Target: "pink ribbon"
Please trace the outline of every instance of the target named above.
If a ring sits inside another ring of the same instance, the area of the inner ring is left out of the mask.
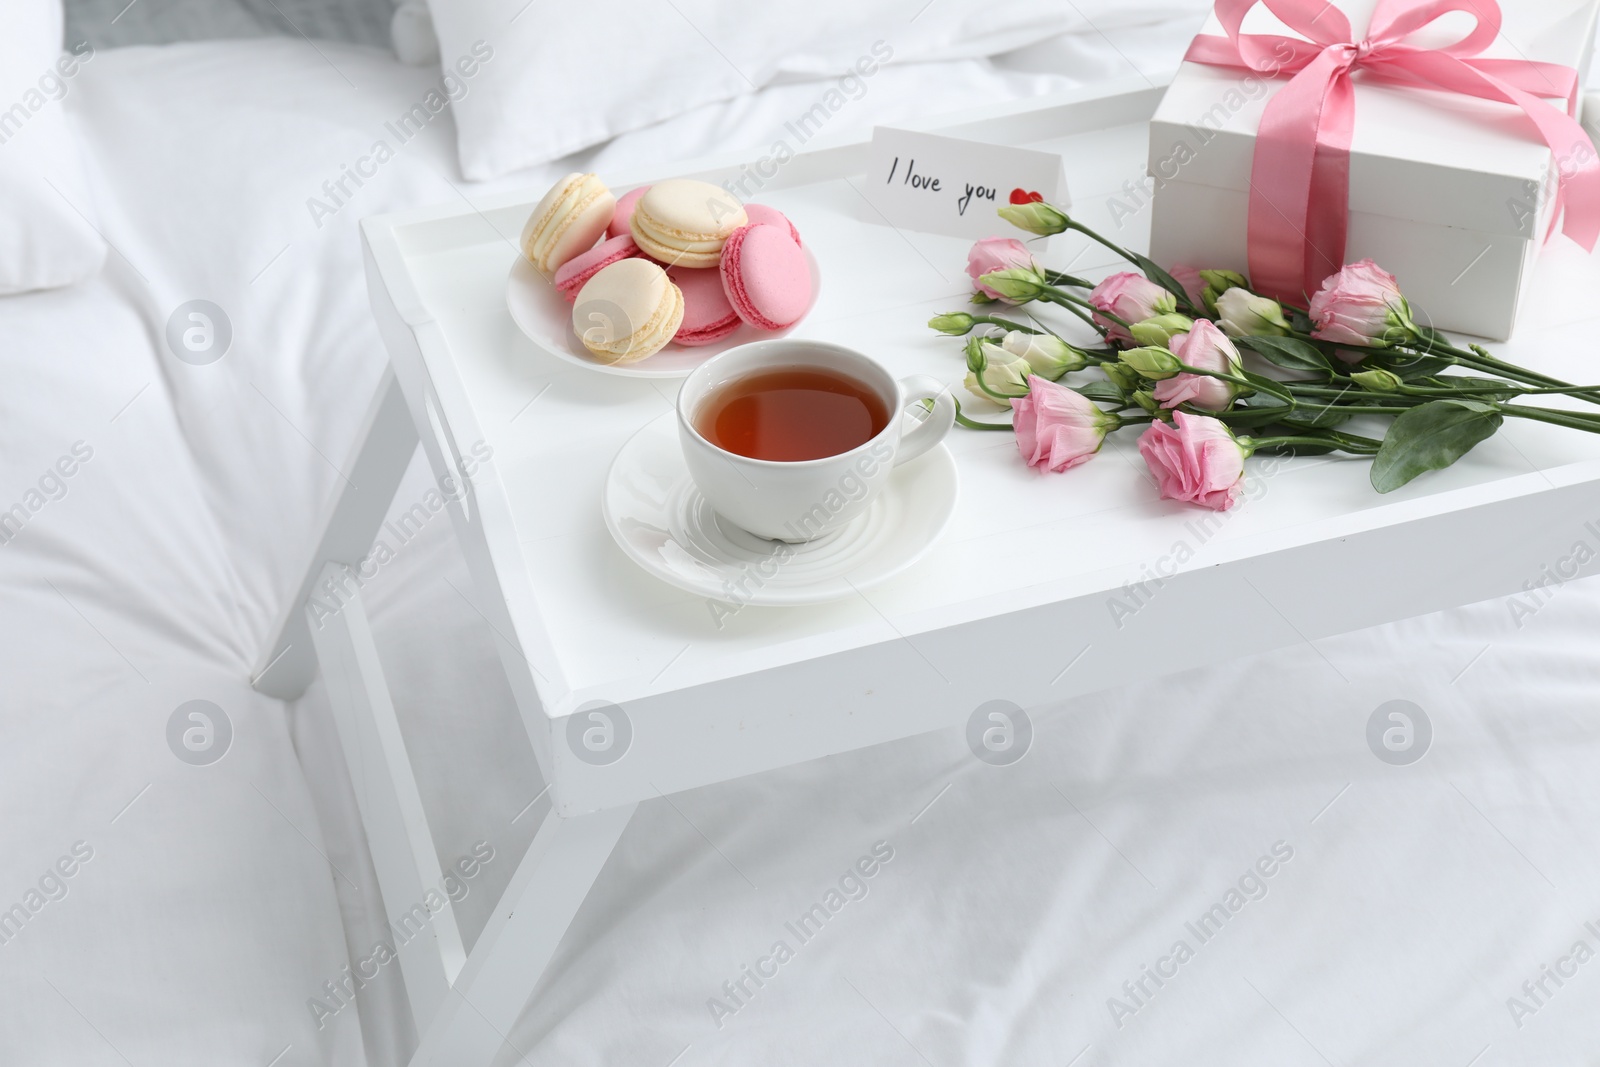
[[[1530,61],[1477,58],[1499,35],[1502,15],[1496,0],[1379,0],[1366,39],[1356,41],[1346,14],[1326,0],[1216,0],[1216,11],[1228,37],[1197,36],[1185,58],[1189,61],[1294,77],[1269,101],[1258,131],[1251,178],[1248,236],[1250,276],[1258,292],[1302,306],[1344,262],[1349,215],[1350,150],[1356,109],[1351,74],[1361,68],[1372,79],[1416,87],[1439,89],[1517,105],[1555,155],[1559,178],[1552,224],[1564,215],[1564,232],[1589,251],[1600,237],[1600,159],[1579,123],[1541,96],[1565,98],[1570,113],[1576,110],[1579,77],[1570,67]],[[1457,43],[1438,49],[1407,44],[1408,36],[1457,10],[1474,16],[1476,27]],[[1244,18],[1259,2],[1304,38],[1240,32]]]

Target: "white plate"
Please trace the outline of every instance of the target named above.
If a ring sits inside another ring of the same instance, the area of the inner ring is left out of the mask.
[[[721,351],[750,341],[784,335],[803,322],[815,306],[821,283],[820,267],[808,246],[804,250],[812,281],[812,297],[804,315],[791,326],[781,331],[761,331],[744,323],[717,343],[694,347],[672,344],[642,361],[624,365],[601,363],[586,349],[571,328],[572,305],[520,254],[512,266],[507,286],[507,305],[514,322],[539,348],[564,361],[601,373],[638,378],[683,379],[705,360]]]
[[[837,531],[801,545],[765,540],[717,517],[694,485],[683,459],[674,411],[648,423],[621,448],[608,474],[602,504],[606,526],[625,553],[648,572],[678,588],[712,599],[739,604],[782,606],[810,604],[847,598],[910,567],[934,544],[953,513],[959,486],[956,462],[944,443],[892,472],[889,484],[863,515]]]

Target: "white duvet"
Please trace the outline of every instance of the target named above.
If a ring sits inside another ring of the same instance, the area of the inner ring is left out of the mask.
[[[1530,611],[1501,602],[1443,614],[1037,711],[1034,750],[1009,769],[978,764],[959,735],[935,735],[642,805],[506,1048],[505,1064],[1187,1064],[1579,1064],[1600,1048],[1600,877],[1594,712],[1600,588],[1576,582]],[[103,275],[80,288],[0,300],[0,509],[12,516],[0,554],[6,601],[0,624],[0,1064],[275,1065],[389,1063],[414,1037],[390,973],[347,1008],[336,994],[344,967],[381,937],[371,871],[318,688],[292,708],[251,692],[246,675],[297,572],[384,358],[367,312],[354,224],[364,214],[481,195],[458,179],[445,115],[357,184],[342,176],[429,87],[429,76],[358,48],[275,40],[105,51],[71,86],[65,106],[89,145],[99,223],[113,250]],[[496,851],[462,907],[474,932],[528,839],[516,815],[540,787],[442,519],[429,524],[370,585],[380,640],[422,772],[446,861],[486,843]],[[979,60],[885,71],[856,117],[863,125],[1127,72],[1125,55],[1158,69],[1189,27],[1068,42],[1058,76],[1007,73]],[[580,162],[602,169],[763,142],[811,91],[787,85],[628,136]],[[1413,701],[1432,721],[1431,751],[1410,767],[1385,764],[1367,746],[1368,717],[1391,699]],[[194,366],[166,350],[171,311],[198,298],[223,308],[233,340],[222,359]],[[220,708],[226,723],[172,717],[192,700]],[[415,467],[398,506],[426,489]]]

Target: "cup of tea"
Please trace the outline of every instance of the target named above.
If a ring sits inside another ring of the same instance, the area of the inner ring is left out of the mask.
[[[838,529],[865,511],[887,484],[892,468],[919,456],[940,442],[954,424],[955,402],[945,385],[927,374],[897,379],[875,360],[847,347],[818,341],[780,338],[753,342],[727,350],[697,367],[684,382],[677,401],[679,432],[689,472],[713,511],[733,524],[764,538],[794,543],[812,540]],[[919,423],[906,410],[927,400],[933,405]]]

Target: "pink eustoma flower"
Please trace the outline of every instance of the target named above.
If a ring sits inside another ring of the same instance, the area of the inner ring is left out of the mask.
[[[1310,302],[1309,312],[1314,326],[1313,337],[1334,343],[1368,347],[1382,347],[1396,338],[1393,331],[1403,334],[1411,324],[1410,309],[1400,289],[1396,278],[1368,259],[1346,266],[1326,280]]]
[[[992,298],[1009,303],[1017,303],[980,281],[983,275],[1004,270],[1022,268],[1039,271],[1039,266],[1032,254],[1021,241],[1011,238],[990,237],[975,242],[969,252],[967,271],[977,290]]]
[[[1218,511],[1229,510],[1241,496],[1246,452],[1225,424],[1211,417],[1190,415],[1181,411],[1174,413],[1175,427],[1157,420],[1139,439],[1138,447],[1149,469],[1158,481],[1162,498],[1197,504]]]
[[[1209,320],[1199,319],[1188,333],[1174,336],[1169,343],[1169,349],[1186,366],[1240,376],[1242,369],[1240,354],[1233,342]],[[1155,384],[1153,396],[1165,408],[1173,408],[1185,403],[1210,411],[1224,411],[1231,405],[1237,392],[1233,384],[1219,379],[1195,374],[1183,373]]]
[[[1013,424],[1020,453],[1028,465],[1058,472],[1083,464],[1099,450],[1107,433],[1121,423],[1115,414],[1103,410],[1077,391],[1034,375],[1028,378],[1029,395],[1011,401],[1014,413]]]
[[[1177,307],[1176,297],[1161,286],[1136,273],[1124,272],[1108,277],[1092,290],[1087,297],[1090,304],[1099,311],[1114,315],[1130,325],[1163,314],[1175,312]],[[1101,314],[1095,314],[1097,324],[1108,329],[1108,339],[1131,343],[1133,339],[1127,329]]]

